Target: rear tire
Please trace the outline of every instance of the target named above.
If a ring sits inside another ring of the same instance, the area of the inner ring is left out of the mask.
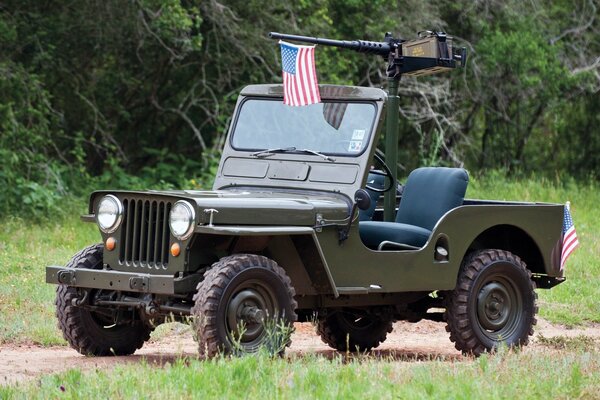
[[[79,298],[78,289],[74,287],[59,284],[56,291],[56,315],[58,319],[58,325],[68,343],[73,348],[84,355],[102,356],[117,355],[128,355],[133,353],[138,349],[149,339],[152,328],[139,321],[134,325],[109,325],[97,314],[84,308],[73,305],[73,300]],[[74,255],[66,266],[71,268],[102,269],[103,253],[103,244],[97,244],[86,247]]]
[[[537,311],[535,285],[525,264],[519,257],[507,251],[489,249],[472,253],[464,262],[459,275],[457,285],[448,298],[445,316],[447,324],[446,330],[450,333],[450,338],[456,348],[464,353],[478,356],[483,353],[493,351],[502,345],[512,348],[527,345],[536,323],[535,315]]]
[[[361,352],[370,350],[377,347],[386,340],[388,333],[392,332],[393,328],[393,320],[390,318],[366,315],[357,311],[347,309],[343,309],[331,313],[323,318],[319,319],[317,326],[317,332],[324,343],[339,351]]]

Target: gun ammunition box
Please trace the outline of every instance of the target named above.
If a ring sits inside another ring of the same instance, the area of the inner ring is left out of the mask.
[[[446,41],[440,41],[439,37],[435,35],[430,35],[414,40],[410,40],[402,43],[402,55],[412,57],[421,57],[441,59],[448,59],[452,58],[452,38],[449,36],[446,37]],[[432,68],[422,69],[406,73],[406,75],[417,76],[422,76],[434,74],[447,71],[453,68],[437,66]]]

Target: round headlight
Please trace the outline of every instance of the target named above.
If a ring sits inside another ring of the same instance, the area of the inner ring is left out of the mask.
[[[112,233],[117,229],[121,221],[123,213],[123,208],[121,202],[113,195],[105,195],[100,201],[97,208],[96,217],[99,228],[106,233]]]
[[[177,201],[174,205],[170,213],[169,223],[172,234],[180,240],[184,240],[190,236],[192,232],[195,219],[195,214],[194,209],[187,201]]]

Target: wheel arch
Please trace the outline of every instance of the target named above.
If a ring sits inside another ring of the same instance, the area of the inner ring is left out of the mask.
[[[272,237],[265,251],[265,255],[271,258],[284,268],[290,277],[296,291],[297,295],[333,294],[337,297],[337,290],[332,277],[328,266],[322,253],[319,245],[313,235],[289,235],[285,236],[276,236]]]
[[[499,224],[491,227],[480,233],[472,242],[464,255],[463,259],[473,252],[478,250],[489,249],[498,249],[508,251],[520,257],[526,264],[528,269],[534,274],[546,274],[546,269],[543,256],[538,245],[532,237],[522,229],[516,226],[507,224]]]
[[[201,261],[192,269],[197,269],[203,266],[207,266],[224,256],[242,253],[248,253],[266,256],[274,261],[285,270],[291,280],[297,295],[333,294],[337,297],[337,291],[328,266],[317,241],[313,234],[304,233],[300,234],[275,232],[266,232],[259,234],[236,234],[232,231],[231,234],[222,235],[212,235],[208,234],[198,235],[191,249],[192,258]]]

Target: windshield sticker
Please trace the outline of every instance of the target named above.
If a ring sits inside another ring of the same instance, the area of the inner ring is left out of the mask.
[[[356,129],[353,131],[352,140],[363,140],[365,135],[365,130],[357,129]]]
[[[350,141],[348,149],[349,152],[360,152],[362,148],[362,141]]]

